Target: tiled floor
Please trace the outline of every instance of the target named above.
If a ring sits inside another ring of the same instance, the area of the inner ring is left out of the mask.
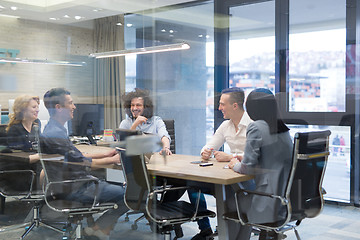
[[[326,205],[322,213],[316,218],[304,220],[298,228],[302,240],[351,240],[360,239],[360,209],[348,206]],[[145,220],[140,221],[137,230],[132,230],[131,225],[133,221],[138,215],[132,215],[129,222],[124,222],[124,216],[119,219],[119,221],[111,235],[111,239],[142,240],[146,240],[163,239],[163,236],[153,233]],[[0,222],[2,226],[5,225],[18,223],[24,220],[31,206],[24,207],[24,203],[14,202],[7,202],[6,211],[4,215],[0,215]],[[54,239],[61,239],[63,235],[41,227],[36,229],[28,235],[27,239],[39,240]],[[184,240],[188,240],[198,232],[196,223],[183,224]],[[24,229],[19,229],[8,232],[0,233],[0,239],[19,239]],[[47,209],[42,209],[42,216],[46,216],[47,219],[62,219],[52,211]],[[210,210],[215,210],[215,200],[212,196],[207,196],[208,206]],[[296,238],[293,231],[288,231],[286,240],[295,240]],[[216,227],[216,219],[211,219],[212,226]],[[251,239],[257,239],[257,236],[252,236]]]

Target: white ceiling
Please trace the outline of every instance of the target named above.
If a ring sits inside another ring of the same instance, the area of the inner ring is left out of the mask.
[[[48,22],[52,22],[60,24],[68,24],[91,20],[108,16],[119,15],[117,14],[140,12],[145,10],[168,6],[181,3],[195,1],[193,0],[0,0],[0,14],[2,15],[17,16],[24,19]],[[75,15],[81,17],[81,19],[75,19]],[[17,10],[12,10],[11,7],[17,7]]]
[[[126,13],[142,13],[143,11],[188,2],[195,2],[195,0],[0,0],[0,15],[17,16],[24,19],[61,24],[67,24],[88,27],[92,27],[93,19],[116,15]],[[293,26],[292,29],[300,29],[302,25],[308,30],[310,25],[315,28],[321,29],[325,26],[344,27],[346,0],[290,0],[290,22]],[[232,17],[230,21],[232,32],[249,31],[264,29],[264,33],[268,29],[274,28],[275,12],[274,5],[276,4],[272,1],[246,6],[234,7],[230,11]],[[141,20],[136,24],[142,24],[143,28],[147,21],[151,25],[151,18],[161,19],[165,21],[174,22],[181,24],[195,26],[210,30],[213,29],[214,23],[213,4],[206,4],[191,7],[184,9],[176,9],[170,8],[166,11],[158,11],[154,12],[148,11],[144,15],[149,17],[150,21]],[[75,15],[81,17],[80,19],[75,19]],[[15,6],[18,10],[10,10]],[[139,18],[134,18],[134,21],[139,21]]]

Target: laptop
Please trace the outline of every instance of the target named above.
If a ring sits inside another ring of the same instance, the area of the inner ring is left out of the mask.
[[[142,132],[137,130],[123,129],[116,129],[115,132],[116,140],[119,141],[125,141],[127,137],[137,135],[141,135],[142,133]]]

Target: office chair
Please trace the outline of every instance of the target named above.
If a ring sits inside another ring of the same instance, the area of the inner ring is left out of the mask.
[[[63,233],[63,230],[52,226],[42,221],[40,217],[40,209],[44,202],[44,195],[40,192],[33,191],[34,182],[36,175],[34,171],[30,170],[5,170],[0,172],[0,195],[5,197],[9,197],[23,202],[30,203],[34,205],[32,209],[33,213],[33,217],[31,221],[20,224],[14,225],[7,227],[0,228],[0,232],[10,231],[19,228],[26,227],[25,231],[19,239],[23,239],[36,227],[44,226],[45,227],[51,229],[60,233]],[[11,183],[7,182],[8,179],[11,179]]]
[[[8,144],[7,143],[7,135],[6,130],[7,124],[0,124],[0,147],[2,152],[5,148],[6,148]],[[1,195],[0,196],[0,214],[3,214],[5,209],[5,197]],[[2,165],[0,161],[0,166]],[[0,169],[3,170],[1,167]]]
[[[170,135],[171,139],[170,148],[171,151],[174,155],[176,152],[176,147],[175,142],[176,144],[175,131],[175,125],[174,120],[163,120],[163,121],[165,125],[169,135]]]
[[[176,144],[175,133],[175,124],[173,119],[169,120],[163,120],[164,123],[169,134],[171,139],[170,148],[171,151],[174,155],[176,152],[176,147],[175,142]],[[132,229],[135,230],[137,229],[137,223],[143,219],[145,218],[145,214],[142,214],[140,217],[136,218],[131,226]],[[158,179],[161,184],[160,188],[170,187],[171,186],[167,184],[167,179],[165,178],[158,178]],[[127,222],[130,220],[129,217],[131,215],[142,213],[143,212],[135,211],[130,211],[126,213],[125,220]],[[177,195],[183,195],[181,194],[185,192],[180,190],[179,194]],[[163,195],[163,199],[165,196],[166,195]]]
[[[267,236],[273,236],[273,239],[279,240],[287,237],[283,232],[293,229],[298,240],[301,240],[296,227],[300,224],[303,219],[316,217],[321,212],[324,202],[323,195],[326,191],[322,188],[322,184],[329,153],[329,138],[331,131],[325,131],[302,133],[296,133],[294,139],[292,162],[292,167],[288,176],[288,179],[284,193],[281,195],[272,194],[241,189],[235,193],[235,200],[237,204],[237,211],[223,214],[223,219],[231,220],[246,225],[250,226],[260,231],[259,239],[267,239]],[[282,217],[279,216],[279,208],[274,208],[273,214],[279,217],[278,221],[267,223],[258,223],[249,221],[246,214],[240,211],[238,199],[238,195],[244,193],[269,198],[277,199],[282,213]]]
[[[76,168],[76,166],[82,166],[82,163],[70,163],[66,162],[64,155],[56,154],[44,154],[41,145],[43,138],[39,143],[39,150],[40,160],[44,173],[44,180],[43,189],[45,197],[45,202],[48,207],[54,211],[65,214],[67,217],[67,223],[63,233],[63,239],[83,239],[83,234],[82,219],[87,218],[92,219],[92,215],[94,214],[103,212],[109,209],[116,209],[117,205],[113,203],[98,203],[96,197],[99,189],[96,187],[90,196],[93,197],[92,202],[88,203],[84,203],[80,201],[70,200],[66,197],[73,191],[75,191],[82,187],[93,183],[97,186],[99,179],[90,175],[88,178],[74,179],[66,179],[68,168]],[[54,169],[58,171],[56,173],[57,177],[51,174],[54,173]],[[59,176],[62,176],[63,180],[59,180]],[[71,226],[75,223],[75,227]],[[69,153],[65,153],[66,156]]]
[[[214,217],[217,215],[213,212],[208,210],[204,211],[198,211],[199,198],[196,207],[185,201],[161,202],[161,197],[159,201],[157,197],[167,191],[174,191],[187,188],[188,187],[179,187],[160,189],[155,189],[148,174],[143,155],[132,155],[123,150],[119,150],[121,155],[121,159],[124,175],[126,179],[125,204],[132,210],[144,212],[149,220],[156,224],[157,231],[164,235],[165,240],[171,240],[171,231],[175,229],[176,239],[183,236],[180,226],[183,223],[197,220],[206,217]]]

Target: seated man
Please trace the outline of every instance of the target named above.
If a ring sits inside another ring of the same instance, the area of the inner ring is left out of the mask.
[[[163,144],[163,148],[160,152],[160,155],[164,150],[167,155],[171,155],[170,146],[171,139],[166,129],[166,127],[162,119],[158,116],[153,116],[153,104],[148,91],[137,88],[135,90],[127,94],[123,95],[122,100],[123,98],[125,110],[128,117],[121,122],[119,128],[135,130],[139,130],[144,133],[157,134],[161,140]]]
[[[120,158],[115,150],[102,154],[82,154],[72,143],[69,139],[64,124],[73,118],[74,110],[76,109],[69,91],[62,88],[55,88],[46,92],[44,96],[44,103],[49,112],[50,119],[44,130],[41,140],[41,146],[44,153],[55,154],[62,154],[65,158],[65,162],[82,163],[80,164],[63,164],[60,170],[58,166],[50,165],[47,168],[47,174],[52,181],[60,181],[94,177],[89,174],[90,166],[95,166],[101,164],[111,164],[120,162]],[[108,239],[110,233],[120,216],[129,210],[124,203],[124,189],[122,186],[111,184],[105,181],[99,181],[97,200],[101,203],[116,203],[119,208],[109,210],[99,217],[92,228],[85,229],[85,233],[96,236],[102,239]],[[94,197],[93,194],[96,184],[92,183],[69,189],[63,189],[69,192],[68,199],[78,201],[85,203],[91,203]]]
[[[243,153],[246,141],[246,128],[252,121],[244,110],[243,106],[244,102],[244,92],[239,88],[229,88],[222,91],[219,103],[219,109],[223,114],[224,119],[230,119],[224,121],[218,128],[210,141],[202,148],[201,153],[202,158],[205,160],[209,159],[213,152],[213,154],[217,161],[229,161],[233,158],[233,154]],[[191,239],[195,240],[208,239],[212,235],[212,231],[208,217],[198,221],[200,232]],[[232,154],[228,154],[218,150],[226,141],[229,146]],[[188,191],[190,200],[192,204],[196,204],[197,192],[193,191]],[[203,210],[207,208],[205,199],[203,194],[201,194],[199,208]]]
[[[144,133],[156,134],[160,138],[163,145],[162,149],[159,153],[166,153],[167,155],[171,155],[170,145],[171,139],[168,133],[165,125],[162,119],[158,116],[153,116],[153,104],[148,91],[137,88],[136,87],[135,91],[130,92],[122,97],[127,115],[128,117],[121,122],[119,128],[135,130],[139,130]],[[163,185],[184,186],[185,182],[178,179],[158,177],[157,176],[155,185]],[[174,191],[168,192],[164,195],[163,200],[165,202],[172,201],[176,201],[184,194],[185,190]]]

